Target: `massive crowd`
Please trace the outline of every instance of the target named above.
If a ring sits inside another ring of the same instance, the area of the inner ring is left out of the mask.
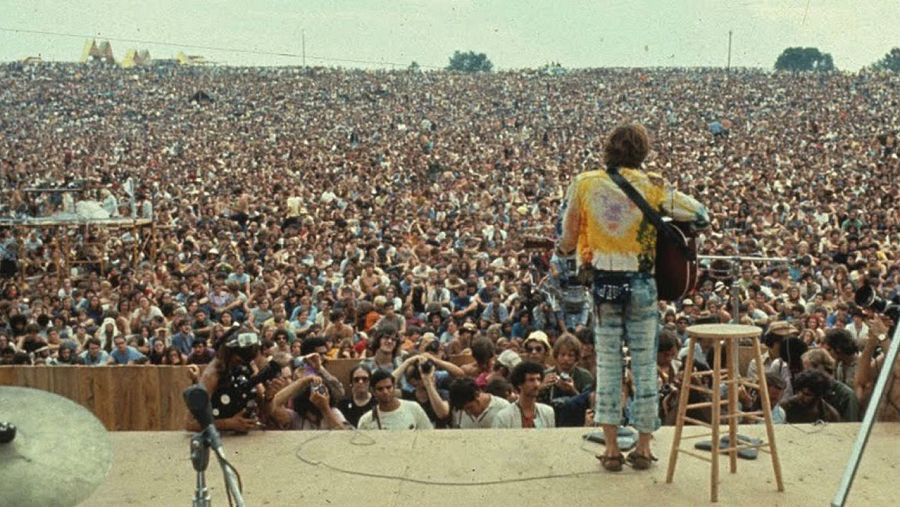
[[[0,361],[7,365],[205,364],[218,357],[220,373],[226,374],[230,340],[256,334],[262,358],[293,356],[283,375],[260,386],[261,414],[236,414],[228,428],[256,428],[258,418],[271,427],[338,428],[350,423],[369,428],[583,425],[589,423],[594,365],[592,335],[552,286],[552,247],[537,248],[535,238],[552,238],[563,193],[574,174],[601,167],[603,137],[621,121],[641,121],[652,133],[654,150],[645,166],[709,207],[712,225],[700,235],[702,254],[784,257],[786,262],[744,262],[734,273],[723,263],[704,262],[703,283],[687,299],[660,303],[660,413],[670,415],[687,325],[731,319],[733,283],[738,286],[740,321],[763,327],[768,347],[766,370],[783,420],[859,420],[889,325],[854,303],[854,291],[867,282],[887,301],[900,295],[900,222],[897,135],[900,119],[898,74],[793,74],[721,69],[577,70],[552,75],[530,70],[480,75],[297,68],[151,67],[128,70],[71,64],[7,65],[0,67],[0,157],[3,289],[0,299]],[[146,247],[134,262],[131,233],[92,227],[76,228],[65,241],[51,229],[11,228],[12,223],[72,210],[64,194],[25,192],[30,187],[81,188],[76,199],[97,201],[111,216],[152,218],[159,234],[155,260]],[[327,360],[360,359],[349,379],[334,379],[327,371]],[[538,403],[532,419],[513,415],[522,403]],[[760,403],[758,393],[741,393],[744,404]],[[396,412],[395,383],[405,399]]]

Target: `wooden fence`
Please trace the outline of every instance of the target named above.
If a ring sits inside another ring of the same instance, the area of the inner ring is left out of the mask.
[[[7,385],[36,388],[64,396],[89,409],[110,431],[123,430],[148,431],[175,430],[183,429],[187,410],[181,394],[191,383],[186,367],[180,366],[2,366],[0,370],[0,385]],[[60,414],[60,421],[65,422],[65,414]]]

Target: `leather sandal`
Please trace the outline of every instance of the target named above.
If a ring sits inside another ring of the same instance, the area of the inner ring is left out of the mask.
[[[625,461],[636,470],[645,470],[649,469],[654,461],[657,461],[657,458],[651,454],[648,456],[641,454],[635,451],[629,453]]]
[[[601,461],[603,468],[608,471],[613,472],[617,472],[622,471],[625,459],[620,452],[619,454],[611,456],[603,455],[597,455],[596,458]]]

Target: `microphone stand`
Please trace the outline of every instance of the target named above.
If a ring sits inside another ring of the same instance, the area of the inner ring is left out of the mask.
[[[211,498],[208,490],[206,486],[205,473],[209,460],[209,452],[210,446],[205,434],[205,430],[193,435],[190,442],[191,461],[197,474],[195,492],[192,504],[193,507],[211,507]]]
[[[223,472],[229,504],[232,505],[232,500],[239,507],[244,507],[239,476],[234,468],[225,458],[220,436],[215,426],[209,399],[209,393],[200,385],[195,385],[185,390],[183,394],[184,399],[191,413],[203,429],[192,436],[190,445],[191,451],[191,462],[197,474],[196,487],[192,505],[196,507],[210,507],[211,499],[206,484],[205,472],[209,462],[209,452],[211,448],[215,453]]]
[[[205,478],[205,471],[209,462],[209,450],[213,449],[221,467],[226,485],[226,492],[229,498],[229,506],[233,498],[235,506],[241,507],[245,506],[242,496],[239,481],[232,466],[225,457],[222,447],[213,443],[220,442],[218,432],[212,423],[202,431],[195,434],[191,439],[191,461],[197,473],[196,489],[193,501],[193,507],[211,507],[211,500]]]

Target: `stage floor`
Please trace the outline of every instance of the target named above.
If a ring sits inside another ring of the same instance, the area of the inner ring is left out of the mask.
[[[224,443],[227,455],[243,477],[246,505],[425,506],[546,505],[641,505],[645,506],[704,505],[709,499],[709,463],[681,454],[673,484],[664,483],[672,428],[659,430],[653,448],[660,460],[651,471],[637,472],[627,468],[619,474],[603,472],[593,454],[603,447],[582,440],[585,429],[573,428],[548,431],[492,430],[410,432],[273,432],[227,437]],[[738,474],[728,474],[727,455],[721,458],[720,506],[828,506],[847,462],[859,424],[820,425],[778,426],[776,436],[784,476],[785,492],[776,492],[770,457],[762,452],[756,461],[738,460]],[[158,505],[190,505],[196,480],[189,459],[189,434],[177,432],[110,432],[114,454],[113,467],[107,480],[82,506]],[[847,505],[883,506],[900,505],[900,424],[880,425],[874,429]],[[211,461],[207,478],[214,505],[227,505],[220,468]],[[765,429],[742,425],[740,434],[762,437]],[[700,432],[702,428],[686,428],[685,435]]]

